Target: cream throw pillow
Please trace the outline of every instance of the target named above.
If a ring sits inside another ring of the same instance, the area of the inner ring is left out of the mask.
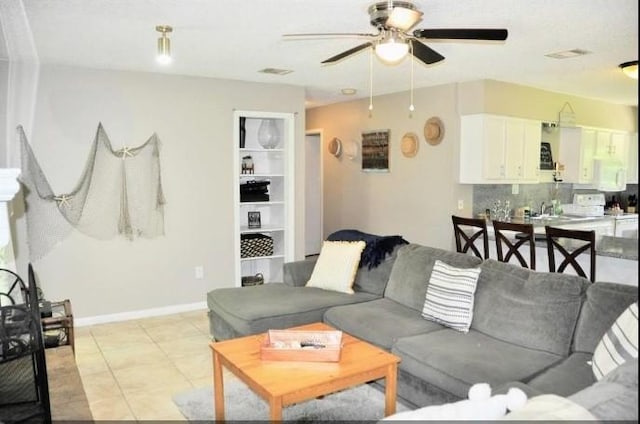
[[[352,288],[360,261],[362,252],[367,244],[363,241],[351,242],[341,241],[324,241],[319,257],[316,263],[311,277],[305,286],[319,288],[351,294],[355,293]]]

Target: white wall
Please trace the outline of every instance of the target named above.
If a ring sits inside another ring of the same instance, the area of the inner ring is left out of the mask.
[[[161,162],[164,193],[167,201],[165,208],[165,236],[154,239],[129,241],[121,238],[108,241],[97,240],[75,232],[33,265],[46,297],[53,300],[70,298],[76,318],[89,317],[205,301],[206,292],[214,288],[233,285],[233,221],[232,150],[235,146],[232,136],[232,113],[234,109],[296,112],[296,143],[304,143],[304,89],[297,87],[134,72],[104,71],[67,67],[43,66],[40,75],[33,132],[30,143],[55,193],[69,192],[77,181],[84,166],[98,123],[102,123],[115,148],[140,145],[155,131],[161,140]],[[303,257],[303,184],[296,183],[296,257]],[[25,269],[28,258],[24,235],[25,217],[19,213],[20,201],[15,202],[18,236],[16,254],[20,269]],[[304,175],[304,148],[297,150],[296,180],[301,182]],[[194,279],[195,265],[204,265],[205,280]]]
[[[324,228],[325,236],[338,229],[353,228],[380,235],[401,235],[411,242],[450,249],[453,242],[450,225],[452,211],[457,212],[457,200],[462,199],[466,207],[458,213],[471,214],[472,186],[463,186],[455,183],[458,174],[459,128],[457,84],[415,90],[413,117],[409,117],[409,93],[401,93],[375,97],[373,115],[368,116],[368,100],[360,100],[307,110],[307,128],[323,129],[325,147],[333,137],[338,137],[345,143],[351,140],[361,143],[361,133],[368,130],[390,129],[390,173],[366,173],[361,171],[361,153],[355,161],[349,161],[344,154],[339,159],[327,154],[324,165]],[[437,146],[427,145],[423,133],[425,121],[432,116],[439,116],[445,124],[444,140]],[[403,157],[400,148],[401,137],[407,132],[414,132],[420,139],[418,154],[412,158]]]
[[[0,167],[6,167],[7,163],[6,157],[7,155],[7,139],[6,141],[7,133],[6,129],[7,121],[7,112],[8,90],[8,80],[9,62],[6,60],[0,59]]]

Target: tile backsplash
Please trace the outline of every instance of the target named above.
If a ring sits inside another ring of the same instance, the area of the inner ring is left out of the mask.
[[[542,202],[549,206],[552,200],[558,200],[560,204],[572,203],[574,193],[581,193],[596,192],[593,190],[573,190],[573,184],[562,183],[560,184],[552,183],[541,183],[537,184],[523,184],[519,185],[518,194],[512,194],[512,185],[508,184],[483,185],[474,185],[473,190],[473,212],[474,218],[487,209],[491,209],[496,200],[503,202],[508,200],[513,210],[525,206],[530,206],[532,210],[538,211]],[[638,184],[628,184],[625,192],[605,193],[605,197],[608,201],[614,195],[620,202],[620,206],[624,209],[627,205],[627,199],[629,195],[638,195]]]

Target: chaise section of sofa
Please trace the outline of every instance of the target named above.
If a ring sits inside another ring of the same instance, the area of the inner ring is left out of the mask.
[[[280,329],[322,321],[325,311],[332,307],[372,301],[381,297],[396,257],[396,250],[374,269],[365,267],[358,269],[354,284],[354,294],[349,294],[305,286],[313,271],[315,264],[315,259],[285,263],[283,271],[283,283],[271,283],[257,286],[215,289],[207,293],[207,299],[210,329],[213,338],[220,340],[264,332],[270,329]]]
[[[280,283],[271,283],[266,285],[238,288],[217,289],[209,293],[207,299],[210,315],[213,335],[217,341],[237,336],[261,333],[271,329],[278,329],[296,326],[321,321],[326,310],[330,307],[358,302],[364,302],[376,299],[376,295],[363,292],[348,294],[311,287],[293,287]],[[231,327],[232,331],[224,327]]]

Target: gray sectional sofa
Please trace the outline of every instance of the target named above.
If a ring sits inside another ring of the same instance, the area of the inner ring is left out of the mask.
[[[587,279],[566,274],[535,272],[516,266],[425,246],[411,244],[398,247],[378,268],[358,270],[354,295],[304,287],[313,270],[314,260],[307,260],[285,264],[284,282],[252,287],[217,289],[207,294],[211,333],[218,340],[321,321],[394,353],[400,357],[398,395],[409,406],[418,407],[448,402],[466,398],[470,385],[485,381],[495,388],[518,386],[530,394],[549,393],[568,396],[593,384],[595,380],[588,363],[599,340],[626,307],[638,299],[637,287],[605,282],[590,283]],[[456,267],[481,267],[475,298],[473,321],[469,332],[464,334],[421,317],[428,282],[436,258]]]

